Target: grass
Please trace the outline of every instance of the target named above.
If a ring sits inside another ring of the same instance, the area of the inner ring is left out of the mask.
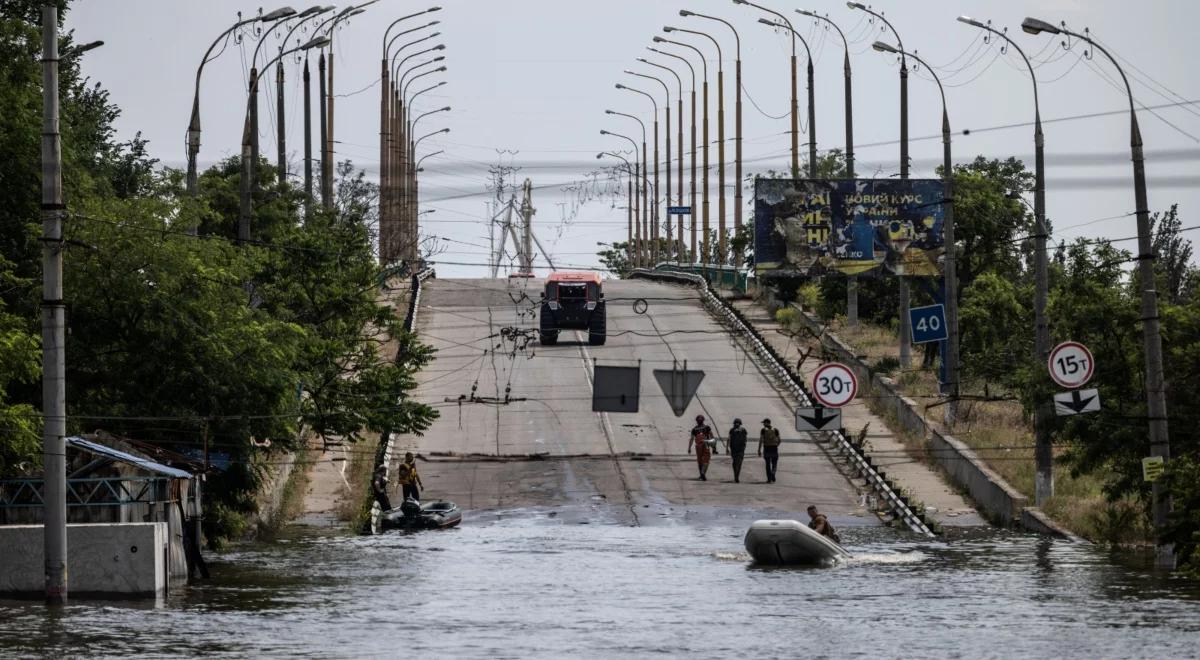
[[[960,401],[957,422],[951,431],[954,436],[976,451],[980,458],[1015,489],[1033,501],[1035,488],[1035,465],[1032,427],[1019,402],[1009,399],[1006,392],[995,391],[988,383],[970,382],[962,385],[961,394],[972,399]],[[1121,544],[1142,542],[1149,534],[1137,513],[1137,504],[1132,502],[1108,502],[1102,491],[1107,476],[1101,472],[1074,477],[1068,467],[1057,462],[1054,469],[1055,493],[1043,506],[1045,513],[1074,533],[1094,541]],[[911,368],[904,370],[899,369],[899,346],[895,329],[861,322],[855,327],[848,326],[841,316],[827,323],[826,329],[847,344],[864,362],[893,379],[901,393],[915,401],[926,418],[941,423],[945,409],[939,404],[937,369],[921,369],[923,348],[913,347]],[[899,434],[906,446],[919,456],[925,449],[925,439]],[[883,412],[893,430],[898,426],[893,415]],[[798,320],[788,326],[794,328]],[[1064,450],[1056,449],[1057,456]]]

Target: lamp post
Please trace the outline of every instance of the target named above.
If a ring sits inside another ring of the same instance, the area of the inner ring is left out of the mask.
[[[693,263],[706,263],[711,254],[710,243],[709,164],[709,145],[708,88],[707,64],[703,52],[693,45],[656,36],[652,40],[657,43],[668,43],[689,49],[696,53],[702,64],[703,81],[702,94],[703,103],[702,146],[703,175],[702,186],[703,190],[702,211],[702,235],[701,250],[697,253],[695,212],[693,195],[692,250]],[[693,154],[693,179],[695,179],[695,167]],[[696,99],[693,95],[693,106]],[[693,145],[696,139],[693,135]],[[693,125],[695,119],[693,115]]]
[[[717,89],[718,103],[717,107],[718,155],[718,250],[719,258],[713,261],[723,264],[727,261],[727,252],[725,193],[726,186],[725,169],[724,94],[723,57],[719,42],[709,34],[703,32],[668,26],[663,31],[668,32],[677,31],[701,36],[710,40],[716,48],[718,65]]]
[[[391,231],[404,232],[405,180],[407,176],[405,151],[409,140],[406,127],[407,107],[401,93],[401,88],[404,84],[400,72],[406,62],[414,57],[439,50],[444,50],[444,46],[437,46],[413,53],[401,59],[397,65],[396,60],[407,48],[439,36],[441,32],[434,32],[424,37],[409,41],[392,51],[391,44],[405,34],[436,25],[439,21],[431,21],[425,25],[401,32],[391,37],[388,47],[391,60],[389,67],[391,71],[392,89],[390,93],[392,100],[389,117],[390,134],[387,146],[388,152],[388,185],[390,192],[388,204]],[[388,253],[389,258],[396,257],[393,250]],[[419,68],[422,64],[412,68]]]
[[[650,208],[649,221],[649,226],[645,227],[643,231],[644,237],[651,243],[647,255],[650,260],[649,264],[652,268],[658,260],[658,241],[659,229],[658,225],[660,204],[658,196],[659,184],[659,147],[658,112],[657,102],[651,94],[638,89],[628,87],[619,83],[614,86],[620,90],[630,91],[644,96],[650,100],[654,109],[653,131],[654,135],[654,191],[653,203]],[[649,168],[645,173],[649,176]]]
[[[1046,251],[1047,235],[1045,219],[1045,191],[1044,138],[1040,114],[1040,108],[1036,73],[1024,51],[1002,31],[966,16],[960,16],[957,21],[985,30],[1002,38],[1020,54],[1026,65],[1032,80],[1035,115],[1034,130],[1035,160],[1034,211],[1035,216],[1034,249],[1035,288],[1034,299],[1035,329],[1035,365],[1045,363],[1049,358],[1050,341],[1046,310],[1048,294],[1048,261]],[[1035,504],[1040,507],[1054,494],[1053,456],[1050,432],[1053,410],[1049,401],[1038,402],[1034,415],[1036,476],[1035,481]]]
[[[808,61],[806,74],[807,78],[807,103],[808,129],[809,135],[808,174],[810,178],[818,178],[817,160],[816,151],[815,106],[814,69],[812,54],[806,40],[792,27],[790,23],[784,24],[760,18],[758,22],[771,27],[789,30],[793,35],[794,41],[798,40],[804,45]]]
[[[697,252],[696,219],[697,197],[697,106],[696,77],[694,68],[691,62],[686,58],[677,54],[657,49],[652,47],[647,47],[650,51],[680,60],[687,66],[691,77],[690,109],[691,113],[690,134],[691,138],[690,161],[691,178],[690,183],[690,206],[689,223],[691,228],[690,253],[690,260],[694,262]],[[682,155],[683,141],[681,132],[679,137],[680,144],[679,175],[680,199],[682,204],[683,159]],[[684,232],[683,219],[681,215],[678,220],[678,230],[681,254],[687,254],[683,248]],[[680,116],[682,116],[682,98],[680,104]],[[679,122],[681,131],[683,122]]]
[[[642,58],[636,58],[639,62],[668,71],[676,79],[678,87],[677,102],[677,165],[678,170],[677,181],[677,206],[683,206],[684,152],[683,127],[683,90],[682,79],[674,69],[658,63]],[[681,264],[686,256],[684,241],[683,216],[678,214],[677,218],[678,228],[676,239],[675,250],[677,261]],[[669,169],[668,165],[668,186],[666,198],[670,199]],[[670,111],[668,107],[668,154],[670,153],[669,136],[669,117]],[[667,218],[668,236],[670,233],[671,218]]]
[[[626,256],[631,265],[633,261],[632,247],[634,219],[633,204],[635,198],[634,189],[634,173],[629,161],[621,155],[614,152],[601,152],[596,155],[596,159],[602,159],[605,155],[619,159],[624,162],[626,171],[628,176],[627,221],[628,239],[627,237]]]
[[[284,63],[281,58],[276,67],[276,111],[277,163],[278,181],[283,182],[287,176],[286,135],[285,108],[285,97],[284,93],[285,73]],[[280,42],[279,51],[283,50],[291,36],[305,23],[305,19],[331,11],[336,8],[331,5],[322,7],[319,5],[308,8],[294,17],[298,20],[286,34]]]
[[[740,50],[740,35],[731,23],[723,19],[717,17],[681,9],[680,15],[685,17],[692,16],[716,21],[725,25],[731,30],[735,37],[735,139],[735,177],[736,185],[734,193],[734,221],[735,231],[739,231],[743,223],[743,213],[742,192],[744,183],[742,179],[743,173],[742,143],[743,139],[742,126],[742,64]],[[725,121],[719,120],[722,125]]]
[[[1126,76],[1116,59],[1086,31],[1082,34],[1067,29],[1065,25],[1057,26],[1032,18],[1025,18],[1021,27],[1027,33],[1035,35],[1045,32],[1052,34],[1065,34],[1087,42],[1092,47],[1105,55],[1121,75],[1129,100],[1131,124],[1131,142],[1139,254],[1138,258],[1141,292],[1141,310],[1145,359],[1147,407],[1151,456],[1160,457],[1165,461],[1170,460],[1170,453],[1160,323],[1155,277],[1155,256],[1150,224],[1144,162],[1143,144],[1134,104],[1134,98]],[[1174,546],[1162,538],[1171,514],[1172,506],[1169,490],[1161,479],[1152,483],[1152,503],[1154,522],[1158,536],[1156,562],[1159,567],[1173,569],[1175,565]]]
[[[944,284],[945,309],[948,334],[944,356],[947,375],[946,392],[948,399],[945,414],[946,424],[952,427],[955,422],[960,384],[960,370],[958,356],[959,335],[958,318],[958,302],[955,237],[953,171],[951,145],[951,132],[943,85],[933,69],[918,56],[912,53],[905,53],[896,47],[877,41],[872,45],[876,51],[906,55],[924,65],[938,86],[943,108],[942,114],[944,205],[945,213],[943,226],[945,249]]]
[[[333,49],[329,48],[327,63],[328,80],[325,91],[325,121],[327,127],[322,148],[322,195],[326,208],[332,208],[333,201],[334,153],[334,146],[335,141],[334,132],[334,62]],[[380,0],[370,0],[359,5],[347,8],[328,21],[329,26],[325,35],[329,40],[330,47],[339,22],[364,12],[366,7]]]
[[[250,117],[253,94],[248,98],[244,123],[241,164],[242,168],[240,180],[240,201],[237,243],[241,246],[250,240],[250,225],[252,209],[252,183],[254,161],[252,157],[252,129]],[[264,71],[278,60],[292,53],[326,46],[329,42],[328,37],[317,37],[302,45],[281,52],[264,66]],[[250,89],[254,89],[257,83],[257,79],[250,79]]]
[[[852,74],[848,42],[843,32],[837,24],[826,16],[820,15],[812,11],[797,9],[797,13],[825,22],[837,32],[843,43],[844,49],[844,60],[843,64],[844,82],[845,128],[846,138],[845,157],[847,178],[855,179],[854,157],[852,84]],[[858,326],[858,275],[848,275],[847,280],[847,324],[852,327]]]
[[[409,260],[416,259],[415,249],[417,232],[415,211],[417,207],[415,158],[416,142],[412,140],[414,133],[414,122],[409,120],[413,100],[419,95],[437,87],[437,84],[421,90],[410,96],[408,92],[408,87],[423,77],[446,71],[445,65],[425,71],[408,78],[408,74],[423,66],[423,64],[414,67],[400,77],[401,83],[399,93],[400,104],[402,108],[400,122],[402,124],[401,133],[408,137],[409,142],[401,144],[401,155],[402,169],[400,174],[404,179],[400,185],[404,195],[404,202],[400,207],[400,226],[408,252],[401,257]],[[443,56],[432,58],[431,63],[442,61]]]
[[[649,186],[645,184],[642,188],[642,203],[641,207],[642,217],[636,233],[636,255],[640,266],[648,266],[650,257],[646,244],[649,237],[650,208],[649,197]],[[624,117],[635,120],[641,128],[643,137],[641,146],[642,164],[642,176],[648,180],[649,175],[647,137],[647,132],[644,122],[634,115],[606,109],[606,114]]]
[[[629,142],[633,147],[633,153],[634,177],[642,188],[641,196],[643,201],[641,210],[644,218],[645,214],[644,201],[647,197],[648,178],[644,172],[644,168],[639,168],[637,155],[638,151],[638,146],[635,140],[627,136],[601,129],[600,135],[618,137]],[[634,208],[634,231],[632,236],[634,243],[634,263],[636,267],[642,265],[641,229],[637,221],[638,213],[638,197],[636,189],[633,198]],[[643,157],[645,143],[643,140]]]
[[[657,77],[629,70],[625,70],[627,74],[656,81],[663,87],[666,94],[666,103],[665,108],[666,126],[665,133],[666,139],[665,150],[666,194],[663,201],[669,206],[670,202],[671,180],[671,101],[670,90],[665,81]],[[673,231],[670,216],[664,224],[658,212],[660,200],[656,200],[655,206],[656,212],[654,233],[656,250],[660,232],[665,228],[666,242],[663,249],[666,253],[663,257],[669,259],[674,244],[673,237]],[[656,190],[657,188],[658,135],[657,126],[657,107],[656,110],[655,130]]]
[[[908,99],[908,70],[903,42],[893,25],[881,14],[858,2],[847,2],[848,8],[861,10],[882,21],[892,33],[898,44],[897,52],[901,57],[900,80],[900,179],[909,179]],[[899,308],[898,312],[899,332],[899,360],[901,367],[907,368],[911,365],[910,322],[909,318],[910,296],[909,281],[901,274],[898,278]]]
[[[215,39],[207,50],[196,72],[193,103],[187,134],[188,138],[186,188],[189,195],[194,197],[198,192],[198,183],[197,160],[200,145],[201,127],[199,104],[199,92],[201,76],[205,65],[211,60],[213,49],[233,32],[243,26],[255,22],[270,22],[289,17],[297,13],[290,7],[284,7],[263,15],[248,19],[240,20],[222,33]],[[193,226],[188,228],[188,233],[195,235],[197,228]]]
[[[747,5],[776,16],[787,26],[793,35],[791,59],[791,134],[792,176],[796,179],[800,178],[799,171],[798,113],[798,84],[796,50],[796,38],[798,34],[791,26],[790,22],[785,15],[762,6],[745,0],[733,0],[734,4]],[[811,137],[810,141],[815,143],[815,137]]]

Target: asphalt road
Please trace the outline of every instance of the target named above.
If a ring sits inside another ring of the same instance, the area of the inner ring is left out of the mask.
[[[426,282],[418,320],[418,335],[438,351],[436,361],[420,374],[417,399],[437,406],[442,416],[422,437],[401,437],[398,450],[414,449],[426,459],[420,465],[426,497],[448,498],[471,510],[561,506],[572,515],[609,515],[636,524],[687,517],[786,515],[799,518],[807,504],[815,504],[843,524],[877,524],[877,520],[857,507],[858,493],[819,447],[795,433],[792,408],[742,349],[719,327],[691,288],[643,281],[607,281],[604,286],[608,307],[608,344],[588,347],[585,332],[564,331],[557,346],[542,346],[536,341],[537,304],[543,280],[434,280]],[[688,454],[688,430],[699,413],[724,437],[736,416],[752,430],[741,483],[733,484],[731,462],[723,447],[710,468],[707,481],[699,481],[695,458]],[[639,413],[593,413],[592,408],[592,365],[636,366],[641,365]],[[684,415],[676,417],[650,371],[671,368],[674,361],[705,372],[705,378]],[[763,418],[770,418],[783,432],[785,440],[776,484],[766,484],[763,463],[753,453]],[[639,298],[649,303],[644,315],[635,313],[632,304]],[[516,340],[504,337],[506,327],[518,331]]]

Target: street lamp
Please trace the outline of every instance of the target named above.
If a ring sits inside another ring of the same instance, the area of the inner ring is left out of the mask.
[[[691,227],[690,255],[693,261],[697,253],[696,226],[697,192],[696,182],[697,176],[697,108],[696,77],[694,67],[690,60],[680,55],[650,47],[646,48],[652,52],[679,60],[687,66],[691,77],[691,113],[690,134],[691,138],[690,161],[691,180],[690,185],[690,204],[689,223]],[[680,253],[684,255],[683,244],[684,237],[683,222],[683,216],[678,218],[678,229],[680,245]],[[683,140],[680,134],[680,188],[683,180],[682,169],[683,165],[682,150]],[[682,188],[679,195],[682,203]],[[680,119],[680,130],[682,130],[682,119]],[[682,101],[679,112],[682,113]]]
[[[284,64],[282,58],[276,65],[276,88],[277,102],[276,113],[277,125],[276,129],[277,145],[277,163],[278,177],[281,182],[287,178],[285,99],[284,91],[285,77]],[[316,5],[305,10],[294,17],[298,19],[280,42],[279,51],[282,52],[291,36],[305,23],[305,19],[323,14],[335,9],[334,5],[324,6]],[[255,117],[256,125],[257,131],[257,117]]]
[[[649,233],[650,215],[649,186],[642,186],[641,222],[637,224],[636,238],[637,242],[636,247],[637,258],[642,265],[648,265],[644,263],[649,259],[649,253],[645,242],[649,240]],[[606,114],[619,116],[632,119],[638,123],[641,128],[643,137],[641,149],[643,175],[648,178],[649,174],[647,139],[647,131],[643,121],[634,115],[605,109]]]
[[[745,0],[733,0],[734,4],[747,5],[776,16],[787,26],[793,35],[791,59],[791,122],[792,176],[796,179],[800,178],[799,173],[798,111],[796,40],[798,33],[791,28],[791,24],[785,15],[762,6]]]
[[[211,60],[213,49],[233,32],[245,25],[256,22],[271,22],[286,18],[297,13],[290,7],[283,7],[265,14],[248,19],[240,20],[220,34],[207,49],[197,70],[195,80],[193,104],[187,133],[188,138],[186,188],[189,196],[197,196],[198,189],[197,159],[200,145],[201,127],[199,104],[199,93],[201,76],[205,65]],[[197,226],[190,226],[186,232],[193,235],[197,232]]]
[[[736,184],[734,199],[735,212],[734,216],[735,230],[740,230],[743,223],[742,189],[743,189],[742,172],[742,99],[743,95],[741,66],[740,35],[731,23],[718,17],[698,13],[687,10],[681,10],[680,15],[684,17],[694,16],[718,22],[728,27],[734,35],[736,48],[735,63],[735,177]],[[718,103],[723,113],[723,100]],[[724,119],[719,119],[719,124],[724,127]],[[724,177],[722,173],[722,191],[724,190]],[[719,82],[719,88],[723,91],[723,82]],[[723,222],[725,214],[722,210],[720,214]],[[724,156],[720,157],[723,165]],[[722,201],[724,196],[722,192]]]
[[[242,245],[250,240],[250,224],[252,209],[252,175],[254,163],[252,157],[252,143],[250,113],[253,95],[247,100],[242,143],[240,189],[240,205],[237,244]],[[263,71],[269,68],[271,64],[294,52],[305,51],[315,48],[321,48],[329,44],[329,38],[319,36],[304,44],[281,52],[264,66]],[[257,83],[257,79],[250,79],[250,86],[252,90]]]
[[[670,206],[671,176],[671,102],[670,90],[665,81],[658,77],[625,69],[624,73],[658,82],[663,88],[666,94],[666,104],[665,108],[666,124],[665,134],[666,138],[665,153],[666,189],[665,202]],[[669,215],[666,222],[662,223],[661,218],[658,214],[660,200],[655,200],[655,238],[656,250],[658,236],[661,228],[665,225],[666,243],[665,249],[669,252],[674,244],[672,226]],[[656,189],[657,188],[658,154],[657,108],[656,107],[655,130]]]
[[[1045,191],[1044,138],[1040,114],[1040,108],[1036,73],[1024,51],[1003,32],[967,16],[959,16],[958,21],[987,31],[1002,38],[1019,53],[1026,65],[1032,80],[1035,115],[1035,183],[1034,187],[1035,241],[1034,255],[1035,283],[1034,303],[1035,323],[1035,363],[1045,363],[1049,358],[1050,341],[1046,310],[1048,294],[1048,261],[1046,252],[1047,234],[1045,219]],[[1050,432],[1053,410],[1049,401],[1038,401],[1034,418],[1036,475],[1035,484],[1035,504],[1040,507],[1054,494],[1053,455]]]
[[[415,250],[417,242],[415,217],[417,198],[415,194],[416,178],[415,162],[416,146],[413,140],[413,123],[409,119],[413,101],[417,96],[439,86],[435,85],[418,91],[410,97],[408,87],[423,77],[446,71],[446,67],[442,66],[424,71],[409,78],[408,75],[421,68],[444,60],[444,56],[438,56],[420,64],[415,65],[399,77],[400,84],[396,102],[401,111],[397,119],[399,126],[398,131],[402,137],[399,145],[400,181],[398,185],[401,195],[398,208],[400,231],[406,235],[406,244],[410,250]],[[410,259],[416,259],[415,252],[400,257]]]
[[[1155,266],[1156,261],[1150,224],[1142,137],[1134,105],[1134,98],[1126,75],[1114,56],[1092,39],[1088,30],[1080,34],[1066,28],[1065,22],[1058,27],[1034,18],[1025,18],[1021,28],[1029,34],[1036,35],[1045,32],[1052,34],[1064,34],[1078,38],[1105,55],[1121,75],[1129,101],[1131,124],[1131,144],[1138,240],[1138,263],[1141,291],[1141,311],[1145,359],[1147,406],[1151,455],[1165,460],[1170,460],[1170,452],[1159,312],[1156,287]],[[1158,534],[1156,560],[1158,567],[1173,569],[1175,564],[1173,544],[1164,541],[1162,536],[1169,521],[1172,508],[1170,493],[1162,479],[1152,483],[1154,525]]]
[[[943,357],[946,368],[946,393],[948,397],[945,415],[947,425],[951,427],[955,423],[960,384],[960,369],[958,357],[959,338],[955,224],[954,215],[953,171],[951,145],[951,131],[943,85],[934,70],[916,54],[905,52],[901,49],[877,40],[872,46],[877,51],[905,55],[924,65],[938,86],[943,108],[942,119],[943,159],[943,203],[945,210],[943,227],[945,251],[944,278],[944,299],[947,327],[946,349]],[[902,342],[907,342],[908,337],[902,337]]]
[[[814,67],[812,54],[806,40],[792,27],[790,23],[784,24],[760,18],[758,22],[771,27],[785,29],[791,31],[794,37],[793,41],[798,40],[804,45],[808,61],[806,74],[807,80],[808,125],[809,139],[809,177],[814,179],[818,177],[816,151],[815,110]]]
[[[703,192],[701,222],[703,230],[702,255],[697,252],[695,212],[693,194],[692,251],[693,262],[701,259],[700,263],[708,263],[702,260],[710,257],[710,215],[709,192],[709,142],[708,89],[707,62],[703,52],[695,46],[687,43],[668,39],[656,35],[652,40],[656,43],[668,43],[692,50],[699,57],[702,64],[703,79],[702,86],[703,111],[702,134],[702,162],[704,175],[702,182]],[[693,162],[693,181],[695,178],[695,166]],[[693,115],[693,126],[696,121]],[[693,95],[693,106],[695,100]]]
[[[726,236],[726,220],[725,197],[726,182],[725,178],[724,93],[723,55],[719,42],[712,36],[704,32],[669,26],[665,26],[663,31],[668,33],[677,31],[703,37],[712,42],[717,51],[718,72],[717,85],[718,106],[717,110],[718,152],[718,246],[719,258],[713,261],[724,264],[727,259]],[[708,236],[708,227],[706,226],[705,239],[706,245],[711,246],[711,242]],[[711,256],[707,252],[710,247],[706,249],[706,258]]]
[[[638,152],[638,146],[635,140],[625,135],[611,132],[601,129],[600,135],[618,137],[627,141],[633,146],[634,156],[633,160],[634,168],[634,177],[640,185],[642,198],[641,211],[643,218],[647,216],[646,203],[648,196],[649,181],[643,168],[639,168],[637,156]],[[635,190],[634,200],[634,231],[633,235],[634,245],[634,255],[635,265],[644,265],[644,253],[641,226],[637,221],[638,211],[638,198]],[[645,162],[645,143],[643,139],[643,162]],[[613,112],[609,114],[623,114]]]
[[[648,252],[652,265],[658,261],[659,208],[660,204],[657,195],[659,188],[659,149],[658,108],[656,99],[650,94],[644,91],[617,83],[615,89],[633,92],[642,95],[650,100],[654,109],[654,193],[653,204],[649,208],[648,223],[644,228],[643,235],[650,243],[650,248]],[[649,175],[648,167],[645,174]]]
[[[634,204],[635,199],[634,184],[634,171],[628,160],[621,155],[614,152],[601,152],[596,155],[596,159],[601,159],[605,156],[608,156],[619,159],[624,163],[628,178],[627,219],[627,228],[628,234],[626,250],[626,257],[632,265],[633,259]]]

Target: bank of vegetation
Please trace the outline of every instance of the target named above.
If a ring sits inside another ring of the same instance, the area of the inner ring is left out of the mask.
[[[66,356],[68,433],[103,429],[198,457],[206,437],[215,468],[208,478],[206,532],[212,538],[234,536],[243,529],[266,470],[284,454],[302,447],[301,431],[358,441],[366,432],[389,428],[407,432],[425,429],[437,412],[404,396],[415,387],[414,374],[432,359],[431,351],[404,330],[393,309],[377,300],[382,274],[374,252],[377,188],[349,163],[338,163],[335,200],[328,210],[315,203],[264,160],[258,163],[251,241],[237,245],[239,159],[227,159],[201,173],[198,197],[185,194],[182,173],[155,162],[139,134],[122,140],[113,127],[120,110],[101,86],[80,76],[80,57],[64,58],[61,70],[61,123],[66,207],[64,274],[68,322]],[[13,0],[0,6],[0,151],[0,302],[0,476],[40,474],[41,451],[39,306],[41,297],[40,154],[41,106],[39,0]],[[389,337],[408,359],[392,361],[382,353]]]

